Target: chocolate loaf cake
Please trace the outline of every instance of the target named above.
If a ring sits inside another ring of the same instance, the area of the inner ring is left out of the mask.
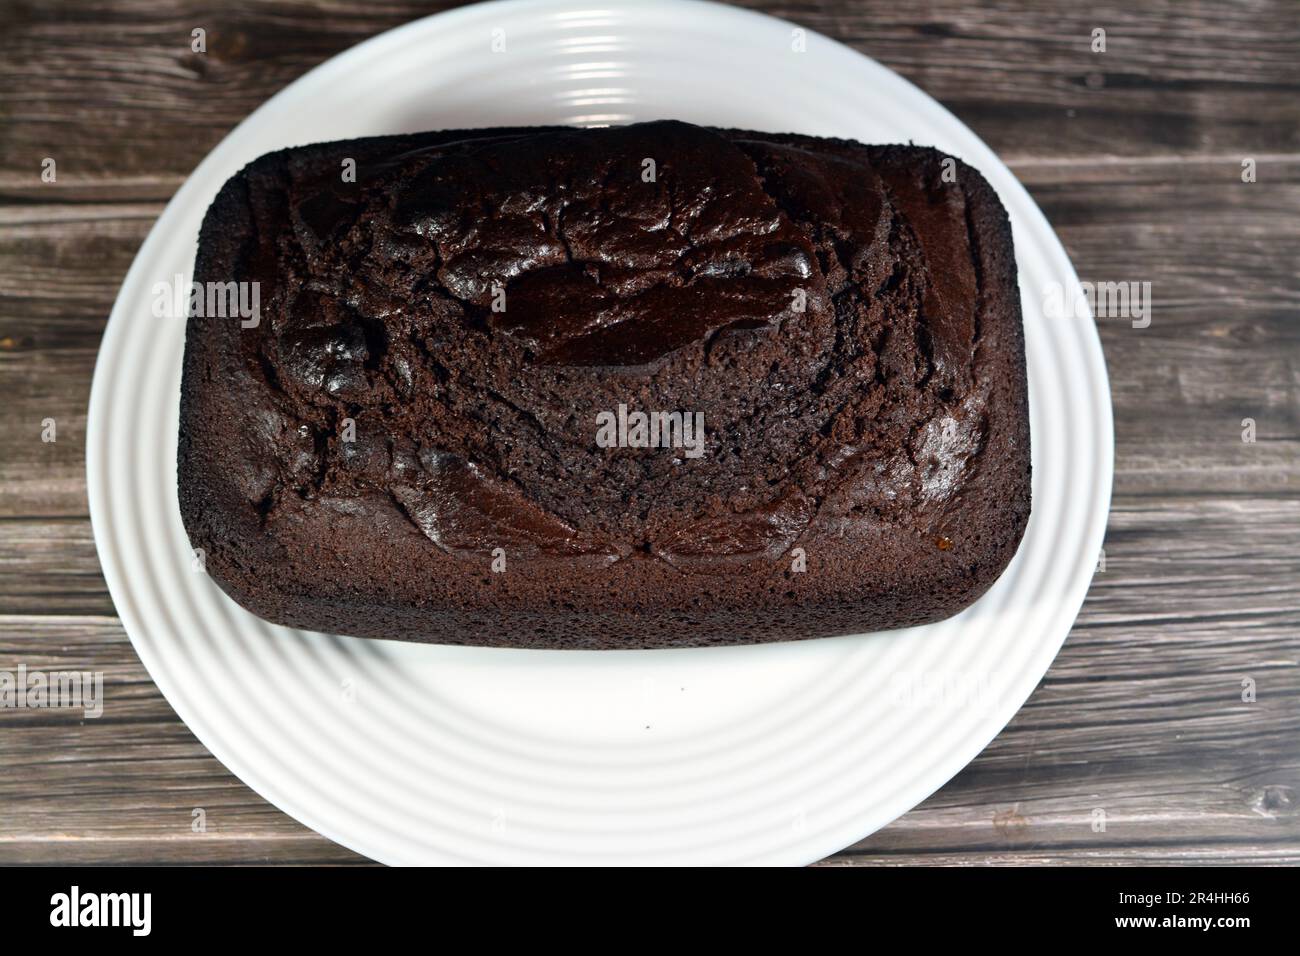
[[[1024,348],[1011,230],[999,199],[978,171],[930,149],[710,128],[670,120],[609,129],[527,128],[445,131],[283,149],[252,162],[221,189],[202,226],[194,279],[201,289],[251,289],[256,309],[224,317],[196,307],[187,323],[178,460],[181,516],[213,579],[242,606],[275,623],[360,636],[538,648],[648,648],[790,640],[922,624],[954,614],[983,594],[1015,554],[1030,512],[1030,463]]]

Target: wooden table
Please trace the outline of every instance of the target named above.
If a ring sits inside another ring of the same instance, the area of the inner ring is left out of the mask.
[[[1049,216],[1085,281],[1151,281],[1155,306],[1149,328],[1100,319],[1115,405],[1117,467],[1105,562],[1065,648],[1028,704],[975,762],[923,805],[828,863],[1300,863],[1300,5],[1288,0],[1216,4],[1162,0],[1137,4],[1008,0],[979,11],[967,0],[749,3],[845,42],[902,73],[948,106],[1006,160]],[[0,1],[0,669],[102,669],[111,706],[100,720],[81,721],[79,712],[0,710],[0,862],[361,863],[362,859],[297,824],[246,789],[196,741],[149,680],[121,628],[99,569],[87,514],[83,448],[89,382],[105,320],[130,261],[167,200],[210,148],[255,107],[315,64],[378,32],[453,4],[227,0],[213,5],[132,0],[80,3]],[[206,808],[208,833],[191,833],[191,808]],[[207,30],[208,53],[190,52],[193,28]],[[43,158],[57,160],[57,183],[41,181]],[[57,420],[57,442],[41,441],[43,419]],[[1256,183],[1242,182],[1242,160],[1255,159]],[[1094,28],[1106,30],[1106,52],[1091,50]],[[1094,808],[1106,810],[1106,832],[1092,829]],[[1253,679],[1257,700],[1242,701],[1242,679]],[[1255,420],[1256,441],[1242,441],[1245,418]]]

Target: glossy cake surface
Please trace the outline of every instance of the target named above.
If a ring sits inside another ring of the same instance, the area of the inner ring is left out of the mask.
[[[266,155],[229,180],[208,212],[200,239],[196,283],[257,283],[257,322],[192,314],[187,328],[179,457],[180,504],[186,528],[214,580],[244,607],[275,623],[363,636],[523,647],[630,648],[788,640],[920,624],[956,613],[983,593],[1014,555],[1030,511],[1029,441],[1022,328],[1010,229],[998,198],[977,171],[930,149],[707,128],[668,121],[597,130],[543,128],[453,131],[312,145]]]

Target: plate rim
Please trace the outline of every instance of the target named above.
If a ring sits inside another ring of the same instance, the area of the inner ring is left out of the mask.
[[[151,648],[135,636],[143,626],[107,528],[109,507],[103,491],[108,451],[100,446],[98,424],[106,417],[105,372],[124,341],[128,318],[123,301],[124,290],[139,282],[151,250],[163,238],[159,228],[173,209],[191,202],[201,175],[254,118],[278,100],[370,56],[387,44],[398,43],[436,24],[449,27],[494,16],[504,17],[542,10],[616,10],[620,16],[647,9],[660,13],[674,7],[794,28],[799,24],[756,11],[703,0],[641,0],[609,6],[565,0],[489,0],[419,18],[365,39],[308,70],[259,105],[206,154],[164,208],[138,250],[116,296],[96,358],[88,406],[85,442],[87,491],[95,549],[119,620],[151,680],[197,740],[243,783],[282,812],[347,849],[379,862],[403,862],[359,845],[280,788],[273,775],[248,765],[220,739],[218,731],[196,716],[190,701],[180,694]],[[1038,675],[1007,698],[1015,704],[1002,703],[993,733],[969,754],[970,741],[956,738],[934,763],[945,768],[935,775],[937,782],[918,797],[911,791],[849,815],[839,827],[820,831],[822,839],[802,842],[796,858],[779,862],[810,863],[854,844],[914,808],[946,784],[998,736],[1040,683],[1072,630],[1072,623],[1056,642],[1043,642],[1024,667]],[[1097,373],[1097,387],[1099,443],[1094,471],[1102,478],[1104,487],[1096,488],[1098,504],[1087,516],[1082,537],[1087,547],[1080,556],[1099,550],[1104,538],[1113,487],[1114,457],[1113,407],[1108,373],[1099,335],[1090,318],[1091,334],[1080,336],[1090,371]],[[887,72],[931,103],[940,119],[967,133],[982,150],[981,162],[998,167],[1017,194],[1018,211],[1031,217],[1034,235],[1050,243],[1047,257],[1065,266],[1061,277],[1077,282],[1077,274],[1058,236],[1033,198],[997,154],[934,97],[871,57],[810,29],[807,36],[835,47]],[[1069,617],[1076,619],[1091,584],[1092,575],[1080,576]],[[459,862],[451,851],[444,851],[445,862]],[[953,749],[965,756],[949,756]]]

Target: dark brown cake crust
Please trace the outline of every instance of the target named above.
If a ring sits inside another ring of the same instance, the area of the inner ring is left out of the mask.
[[[312,145],[264,155],[228,181],[209,210],[201,232],[195,282],[260,282],[260,323],[192,315],[187,326],[179,446],[180,506],[186,529],[215,581],[242,606],[275,623],[369,637],[540,648],[642,648],[791,640],[927,623],[960,611],[987,590],[1016,552],[1030,511],[1030,458],[1023,335],[1011,232],[1001,203],[979,172],[930,149],[708,128],[668,121],[597,130],[546,128],[449,131]],[[597,414],[627,409],[704,413],[705,453],[692,459],[680,448],[597,447]],[[343,160],[356,160],[356,183],[342,181]]]

